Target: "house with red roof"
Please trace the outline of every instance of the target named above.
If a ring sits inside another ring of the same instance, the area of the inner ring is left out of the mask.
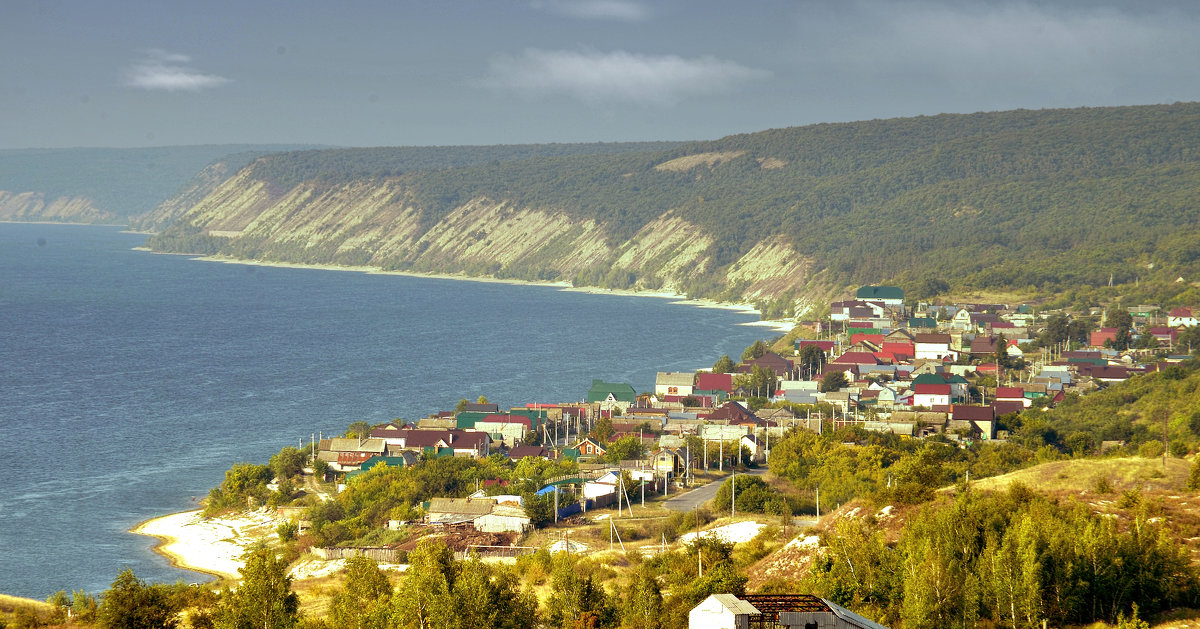
[[[995,400],[1003,402],[1017,402],[1022,404],[1022,408],[1027,408],[1032,405],[1032,400],[1026,397],[1024,390],[1020,387],[999,387],[996,389]]]
[[[877,348],[882,347],[885,335],[881,333],[876,333],[856,332],[851,335],[850,342],[853,345],[865,342],[870,344]]]
[[[694,388],[697,393],[716,391],[721,391],[728,395],[733,393],[733,375],[728,373],[702,373],[697,376],[696,384]]]
[[[790,374],[793,368],[792,363],[785,358],[773,352],[766,352],[761,357],[745,360],[737,366],[738,373],[751,373],[756,366],[764,367],[770,370],[778,377],[785,377]]]
[[[842,365],[878,365],[880,362],[873,353],[863,352],[848,351],[834,359],[829,361],[829,364]]]
[[[1178,334],[1178,329],[1172,327],[1162,326],[1157,326],[1148,328],[1147,333],[1154,337],[1161,345],[1174,345]]]
[[[1187,307],[1178,307],[1170,310],[1168,314],[1168,326],[1172,327],[1187,326],[1195,326],[1200,324],[1200,320],[1193,313],[1191,308]]]
[[[736,402],[727,402],[703,418],[709,421],[725,420],[730,424],[758,423],[758,419],[755,415],[740,404]]]
[[[835,347],[836,342],[832,340],[821,340],[797,339],[794,343],[794,348],[797,353],[806,346],[812,345],[818,347],[827,355],[833,352]]]
[[[915,356],[915,345],[913,341],[890,341],[885,339],[882,345],[881,353],[891,358],[896,362],[912,360]]]
[[[1107,343],[1111,343],[1116,341],[1118,329],[1114,327],[1103,327],[1089,333],[1089,345],[1092,347],[1105,347]]]

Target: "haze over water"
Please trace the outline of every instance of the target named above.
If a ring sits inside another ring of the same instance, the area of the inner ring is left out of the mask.
[[[236,461],[266,462],[271,454],[316,432],[337,433],[354,421],[414,419],[482,395],[502,405],[582,400],[593,377],[629,383],[639,391],[652,390],[655,371],[691,370],[712,364],[722,353],[734,356],[769,330],[737,325],[754,320],[747,314],[669,304],[668,300],[565,292],[550,287],[506,285],[331,271],[218,264],[131,250],[146,238],[107,227],[0,223],[0,456],[7,464],[8,476],[0,486],[0,592],[42,599],[58,589],[102,591],[126,565],[147,581],[204,580],[203,576],[173,568],[150,550],[154,540],[125,532],[140,520],[193,507]]]

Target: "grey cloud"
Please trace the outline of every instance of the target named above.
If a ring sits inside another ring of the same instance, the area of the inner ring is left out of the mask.
[[[530,5],[535,8],[549,11],[576,18],[613,20],[635,22],[644,20],[649,18],[650,12],[646,6],[640,3],[627,0],[537,0]]]
[[[911,87],[1051,95],[1050,101],[1094,102],[1112,97],[1133,85],[1156,83],[1194,66],[1200,52],[1196,18],[1173,9],[1133,11],[1117,6],[1015,2],[1011,3],[858,0],[830,10],[814,5],[800,17],[801,64],[815,73],[841,72],[845,76],[880,82],[907,81]]]
[[[588,103],[631,103],[663,106],[672,104],[687,96],[727,91],[740,82],[770,77],[769,72],[743,66],[737,63],[708,56],[689,59],[674,55],[645,55],[619,51],[607,52],[585,51],[554,51],[527,49],[520,56],[498,56],[491,61],[491,73],[483,83],[490,87],[515,91],[527,95],[564,94]]]

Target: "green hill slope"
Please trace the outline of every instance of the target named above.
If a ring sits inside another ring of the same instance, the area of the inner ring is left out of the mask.
[[[565,279],[608,287],[664,286],[698,295],[764,300],[810,296],[858,283],[893,282],[915,288],[931,277],[948,281],[954,288],[1015,289],[1054,293],[1067,287],[1193,276],[1200,270],[1200,103],[1156,106],[1001,112],[817,125],[732,136],[718,140],[633,150],[483,157],[496,148],[474,149],[475,159],[402,149],[358,149],[274,155],[258,160],[190,210],[158,247],[188,248],[189,238],[228,255],[318,263],[370,264],[383,267],[541,279]]]

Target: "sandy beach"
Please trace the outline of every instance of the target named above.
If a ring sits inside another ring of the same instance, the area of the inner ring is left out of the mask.
[[[239,579],[238,571],[244,564],[242,558],[247,548],[262,538],[275,535],[275,526],[284,521],[273,512],[262,510],[231,516],[206,520],[202,518],[200,509],[167,515],[145,521],[133,528],[131,532],[160,539],[154,550],[168,559],[173,566],[221,578]]]

